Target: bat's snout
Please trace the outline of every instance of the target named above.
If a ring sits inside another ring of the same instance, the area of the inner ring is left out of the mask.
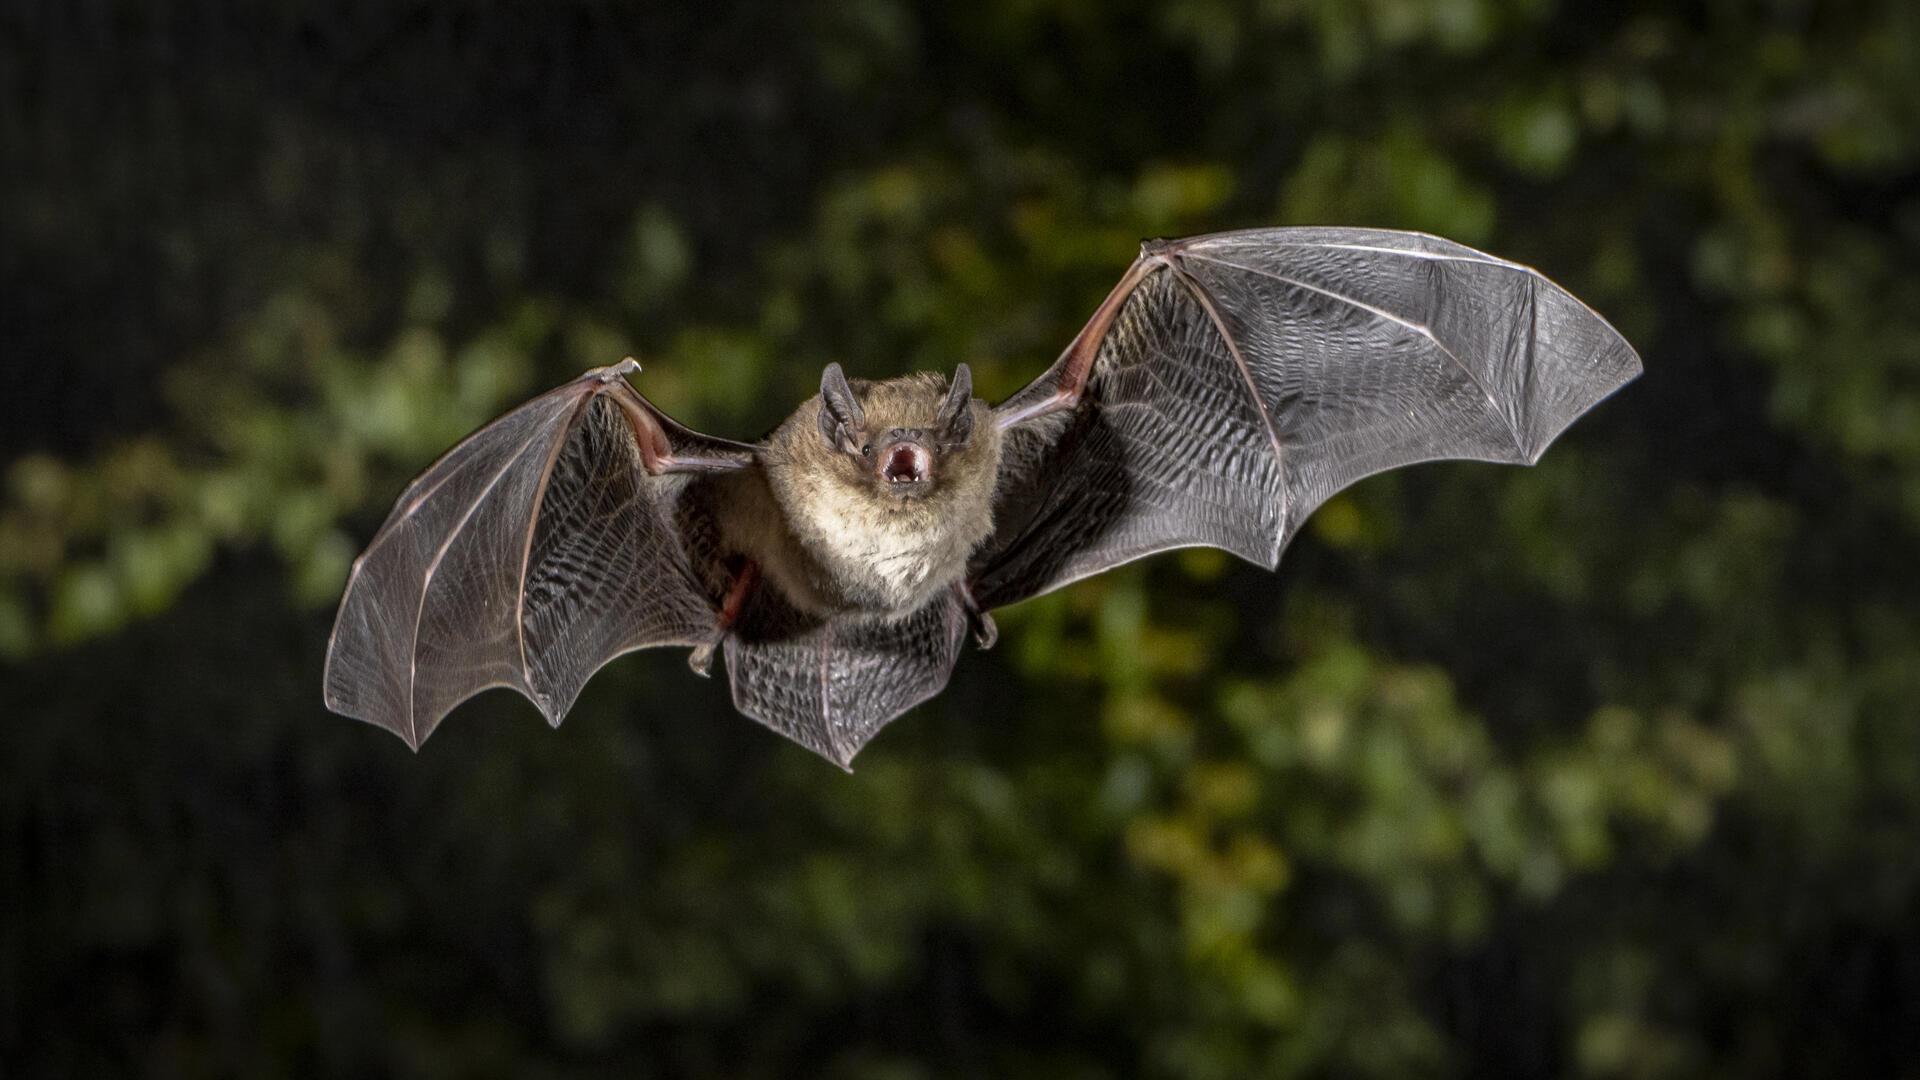
[[[932,480],[933,468],[932,456],[928,449],[916,442],[903,440],[891,443],[883,451],[879,459],[881,478],[890,485],[920,485]]]

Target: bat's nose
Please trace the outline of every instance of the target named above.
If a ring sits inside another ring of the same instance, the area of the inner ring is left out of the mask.
[[[931,454],[922,446],[913,442],[895,442],[886,449],[882,457],[881,476],[889,484],[920,484],[930,479],[932,470]]]

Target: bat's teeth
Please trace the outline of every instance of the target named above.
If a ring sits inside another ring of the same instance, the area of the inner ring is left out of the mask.
[[[923,482],[930,473],[930,456],[924,448],[909,442],[900,442],[888,448],[883,457],[882,478],[890,484],[909,484]]]

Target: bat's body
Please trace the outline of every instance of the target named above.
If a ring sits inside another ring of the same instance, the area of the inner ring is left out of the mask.
[[[809,400],[771,435],[748,468],[728,474],[714,504],[727,552],[754,560],[766,582],[802,611],[821,616],[857,613],[894,619],[917,611],[934,594],[959,584],[969,556],[991,532],[994,480],[998,469],[1000,438],[985,404],[967,397],[961,403],[971,413],[972,437],[949,453],[927,446],[924,460],[897,463],[932,473],[921,480],[884,478],[887,450],[914,455],[912,443],[888,445],[884,433],[899,430],[938,432],[944,422],[939,412],[950,388],[945,378],[921,374],[879,383],[847,385],[864,418],[861,449],[873,444],[871,454],[852,455],[828,444],[818,432],[822,397]]]
[[[590,674],[613,656],[651,645],[685,645],[698,672],[722,649],[738,708],[843,766],[887,721],[942,689],[966,637],[993,644],[991,611],[1160,549],[1214,545],[1271,568],[1310,511],[1339,488],[1385,468],[1443,457],[1531,463],[1571,421],[1639,372],[1639,358],[1601,318],[1533,271],[1433,237],[1376,230],[1284,228],[1149,244],[1056,364],[995,408],[973,398],[968,370],[867,383],[828,367],[819,393],[758,444],[693,433],[653,407],[625,379],[638,365],[597,369],[484,427],[417,479],[354,567],[328,654],[328,706],[391,728],[416,747],[458,702],[491,685],[517,688],[557,724]]]

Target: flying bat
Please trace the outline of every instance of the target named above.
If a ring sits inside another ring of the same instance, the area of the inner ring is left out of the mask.
[[[391,729],[416,750],[455,705],[492,686],[519,690],[557,727],[590,675],[611,659],[642,647],[682,646],[701,675],[722,655],[736,709],[845,768],[886,723],[943,689],[967,638],[989,648],[997,635],[991,612],[1151,553],[1209,545],[1271,569],[1313,509],[1355,480],[1404,464],[1447,458],[1531,464],[1572,421],[1641,372],[1638,355],[1604,319],[1536,271],[1433,236],[1375,229],[1280,227],[1149,243],[1050,369],[994,406],[973,397],[969,367],[879,381],[852,379],[829,364],[816,395],[758,443],[696,433],[663,413],[629,383],[633,360],[591,371],[482,427],[412,481],[351,571],[329,645],[323,691],[329,709]]]

